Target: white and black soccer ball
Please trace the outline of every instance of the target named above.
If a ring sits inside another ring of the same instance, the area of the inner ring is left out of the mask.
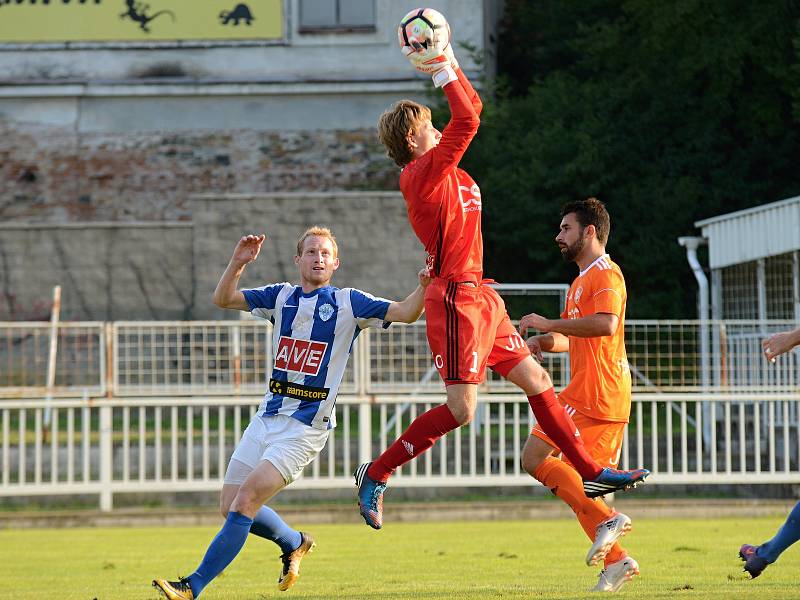
[[[414,38],[427,50],[431,46],[442,50],[450,43],[450,28],[443,14],[431,8],[418,8],[411,11],[404,16],[398,28],[398,42],[400,47],[411,46],[410,40]]]

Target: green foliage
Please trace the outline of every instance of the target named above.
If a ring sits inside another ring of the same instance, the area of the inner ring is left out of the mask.
[[[587,568],[583,559],[589,542],[574,518],[536,520],[405,523],[391,522],[378,534],[362,524],[298,524],[313,534],[319,547],[302,562],[300,580],[290,592],[292,598],[322,600],[332,599],[393,600],[580,599],[590,598],[586,591],[596,583],[599,569]],[[197,566],[217,527],[112,527],[108,528],[0,530],[0,556],[5,572],[0,581],[0,597],[18,600],[155,599],[161,597],[150,586],[151,579],[189,573]],[[742,542],[759,542],[769,538],[783,521],[784,515],[775,518],[719,519],[635,519],[634,530],[622,544],[640,564],[642,574],[624,588],[623,598],[714,600],[749,598],[783,600],[797,597],[797,570],[800,565],[800,552],[793,546],[756,581],[745,580],[736,553]],[[242,552],[200,596],[206,600],[252,600],[285,597],[275,588],[281,561],[276,545],[251,535]]]
[[[676,318],[696,316],[696,284],[676,237],[698,234],[694,221],[800,194],[800,49],[800,2],[787,0],[753,3],[731,1],[677,0],[673,2],[589,0],[582,2],[508,0],[504,28],[499,35],[499,76],[493,100],[485,95],[481,129],[462,165],[481,186],[484,202],[485,263],[487,275],[506,282],[568,282],[575,276],[575,266],[562,263],[553,240],[558,228],[560,205],[576,198],[595,196],[606,202],[613,220],[608,250],[624,270],[629,288],[629,317]]]

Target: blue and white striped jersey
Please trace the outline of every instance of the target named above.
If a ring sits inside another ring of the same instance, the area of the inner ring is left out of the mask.
[[[340,289],[328,286],[305,294],[301,287],[286,282],[242,291],[253,316],[273,322],[273,369],[266,394],[258,412],[267,416],[281,414],[290,416],[307,425],[320,429],[332,429],[335,425],[335,399],[355,340],[362,329],[390,325],[383,321],[391,301],[351,288]]]

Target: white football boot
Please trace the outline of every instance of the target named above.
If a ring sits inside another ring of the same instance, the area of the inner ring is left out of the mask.
[[[611,564],[600,572],[598,584],[591,590],[594,592],[617,592],[629,581],[631,581],[634,576],[639,575],[639,564],[631,557],[625,557],[623,559]]]
[[[630,518],[624,514],[615,512],[606,520],[597,525],[595,539],[586,556],[586,565],[593,566],[603,560],[614,544],[623,536],[630,531],[632,526]]]

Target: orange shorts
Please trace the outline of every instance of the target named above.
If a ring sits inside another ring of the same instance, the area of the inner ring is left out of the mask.
[[[459,283],[437,278],[426,288],[425,303],[427,337],[435,365],[446,385],[461,383],[480,384],[485,378],[485,370],[487,366],[504,376],[516,365],[530,355],[526,343],[513,326],[506,312],[503,300],[494,289],[486,285],[474,285]]]
[[[592,418],[576,411],[564,402],[560,402],[572,419],[588,453],[602,466],[616,468],[619,462],[626,424],[622,422],[605,421]],[[539,438],[557,449],[557,445],[543,432],[538,423],[531,429],[531,435]],[[562,457],[565,462],[569,462],[566,458]]]

